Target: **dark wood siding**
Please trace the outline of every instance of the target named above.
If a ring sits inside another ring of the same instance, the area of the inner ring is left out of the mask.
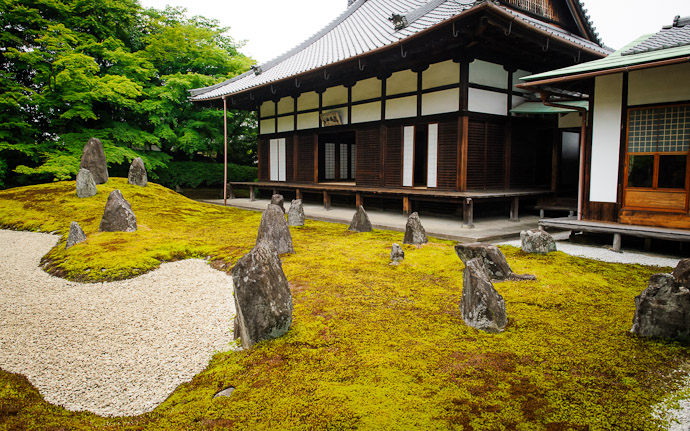
[[[505,188],[505,138],[503,125],[485,121],[470,120],[468,133],[467,178],[467,190],[476,190],[501,189]]]
[[[294,172],[294,135],[291,135],[285,138],[285,145],[286,181],[291,182],[293,178]]]
[[[439,122],[438,145],[437,187],[437,188],[447,190],[455,190],[457,183],[457,160],[458,138],[458,126],[457,121]]]
[[[401,187],[402,183],[402,128],[401,126],[393,126],[386,129],[387,138],[385,176],[385,187]]]
[[[548,186],[550,182],[552,166],[552,152],[554,136],[554,125],[550,122],[538,121],[527,119],[516,119],[513,124],[511,159],[510,184],[511,188],[527,188],[537,186]]]
[[[259,181],[269,181],[269,168],[270,170],[269,162],[270,158],[269,151],[269,139],[259,139],[258,143],[259,147]]]
[[[358,185],[375,186],[380,186],[382,182],[380,156],[381,152],[378,127],[370,129],[360,130],[357,132],[356,153],[356,181]]]
[[[298,145],[297,154],[298,152],[297,182],[308,183],[314,183],[314,135],[310,133],[308,134],[301,134],[297,136]]]

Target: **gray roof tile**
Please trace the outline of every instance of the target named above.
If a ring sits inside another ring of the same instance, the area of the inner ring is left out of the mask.
[[[681,18],[677,16],[674,21],[674,25],[665,27],[657,33],[652,35],[640,43],[622,52],[622,55],[629,55],[672,48],[681,46],[690,45],[690,17]]]

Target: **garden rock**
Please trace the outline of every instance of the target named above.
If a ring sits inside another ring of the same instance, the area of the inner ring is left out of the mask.
[[[679,283],[685,287],[690,288],[690,259],[686,258],[680,260],[678,264],[674,270],[672,274],[675,280]]]
[[[498,333],[504,330],[507,323],[507,317],[504,298],[494,289],[481,258],[474,258],[466,262],[463,274],[463,288],[460,309],[463,320],[470,327],[490,333]]]
[[[554,238],[550,234],[545,231],[537,229],[533,229],[531,230],[525,230],[520,232],[521,244],[521,249],[527,253],[546,254],[557,251],[556,243]]]
[[[648,286],[642,293],[635,298],[636,309],[633,320],[632,332],[645,337],[657,337],[679,339],[689,342],[690,336],[690,291],[687,287],[683,286],[670,274],[655,274],[650,277]]]
[[[399,265],[404,259],[404,252],[399,244],[395,243],[392,246],[392,247],[390,255],[391,265]]]
[[[364,232],[372,232],[372,226],[370,221],[363,207],[364,206],[359,205],[354,215],[348,229],[349,231],[361,233]]]
[[[103,147],[101,141],[96,138],[90,138],[86,145],[84,147],[80,164],[80,168],[88,169],[92,174],[96,184],[102,184],[107,182],[109,177],[108,174],[107,163]]]
[[[288,211],[288,216],[287,218],[289,226],[303,226],[305,223],[305,215],[301,198],[291,201],[290,207]]]
[[[278,205],[273,204],[269,204],[267,208],[262,215],[259,227],[256,244],[266,242],[270,244],[274,247],[278,254],[295,253],[293,246],[291,235],[284,213]]]
[[[76,221],[72,221],[70,225],[70,230],[67,239],[65,249],[68,249],[77,244],[86,240],[86,236],[83,230],[80,225]]]
[[[93,196],[97,194],[97,190],[96,183],[92,174],[88,169],[81,168],[78,173],[76,179],[76,193],[79,198],[85,198]]]
[[[241,257],[232,270],[232,274],[235,291],[234,296],[237,316],[236,320],[235,333],[239,335],[243,347],[247,349],[259,341],[277,338],[286,333],[290,327],[292,320],[292,300],[288,282],[283,271],[280,259],[275,249],[269,243],[260,243],[245,256]]]
[[[137,230],[137,224],[136,217],[132,210],[129,202],[125,200],[120,190],[115,190],[109,195],[99,229],[102,232],[115,232],[119,231],[128,232],[133,232]]]
[[[510,267],[501,251],[496,246],[477,243],[472,243],[468,244],[455,244],[455,251],[466,266],[468,261],[474,258],[480,258],[491,279],[496,281],[513,280],[511,281],[530,280],[535,280],[536,276],[527,274],[521,275],[515,274]]]
[[[147,187],[147,172],[143,161],[140,157],[136,157],[132,162],[129,169],[128,178],[128,184],[130,184],[142,187]]]
[[[406,225],[406,229],[403,241],[403,244],[408,244],[419,245],[427,243],[428,241],[425,234],[425,230],[422,225],[417,212],[414,212],[408,217]]]
[[[284,198],[282,195],[278,194],[273,194],[275,195],[272,195],[270,204],[276,205],[279,206],[283,213],[284,214],[285,214],[284,203]]]

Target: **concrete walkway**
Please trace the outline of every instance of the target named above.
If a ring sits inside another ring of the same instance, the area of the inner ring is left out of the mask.
[[[519,237],[520,230],[538,228],[539,217],[535,215],[523,215],[517,222],[509,220],[508,213],[505,217],[475,218],[473,228],[464,227],[462,219],[421,214],[420,219],[428,236],[464,242],[486,242]],[[340,207],[332,206],[330,210],[325,210],[321,204],[303,203],[305,216],[309,219],[346,224],[350,223],[355,210],[351,207]],[[402,213],[367,209],[367,213],[374,228],[404,232],[407,219]],[[252,201],[247,198],[227,199],[228,206],[245,209],[260,211],[264,211],[271,200],[265,199],[259,199]],[[223,199],[199,201],[223,206]],[[285,206],[287,211],[290,203],[286,201]]]

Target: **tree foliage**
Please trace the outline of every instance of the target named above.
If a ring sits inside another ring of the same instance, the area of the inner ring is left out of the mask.
[[[109,164],[118,165],[141,156],[151,171],[165,167],[171,159],[184,160],[219,158],[223,150],[223,112],[215,109],[200,109],[188,101],[188,90],[214,84],[246,71],[253,61],[238,51],[239,46],[215,20],[199,17],[186,18],[185,9],[169,7],[165,10],[143,9],[136,0],[0,0],[0,187],[73,177],[77,173],[81,151],[89,137],[98,137],[103,142]],[[255,159],[255,121],[250,113],[230,111],[229,115],[230,161],[240,164],[252,164]]]

